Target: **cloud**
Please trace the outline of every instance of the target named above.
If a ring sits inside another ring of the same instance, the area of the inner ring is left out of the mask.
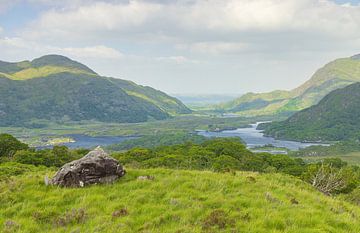
[[[64,36],[70,36],[70,38],[76,38],[78,34],[82,34],[84,36],[89,36],[92,38],[101,36],[110,32],[131,31],[145,24],[152,17],[156,17],[162,9],[162,5],[135,1],[131,1],[127,4],[117,4],[101,2],[96,2],[89,5],[88,4],[81,6],[74,10],[64,11],[60,11],[52,10],[46,13],[27,30],[25,34],[34,38],[38,38],[45,35]],[[41,29],[47,30],[46,32]]]
[[[34,48],[33,45],[35,44],[31,43],[26,43],[26,41],[18,37],[3,37],[5,38],[0,38],[0,46],[5,47],[21,48]]]
[[[64,48],[59,50],[62,51],[73,56],[78,57],[84,57],[97,58],[102,59],[100,58],[111,59],[115,59],[120,58],[124,55],[115,49],[111,48],[101,45],[97,46],[90,47],[76,48]]]
[[[3,29],[0,25],[0,36],[2,34],[4,30]]]
[[[313,28],[324,29],[323,26],[330,23],[330,26],[337,25],[341,25],[347,28],[352,29],[360,23],[359,7],[346,5],[338,5],[329,1],[321,0],[290,0],[286,1],[274,0],[207,0],[185,1],[174,1],[173,4],[161,4],[161,1],[135,1],[137,0],[126,3],[102,2],[93,2],[89,4],[82,5],[75,9],[67,11],[57,11],[55,10],[45,13],[35,25],[44,28],[58,30],[73,30],[74,26],[85,32],[87,31],[104,30],[114,31],[119,30],[131,30],[135,27],[139,27],[156,23],[148,30],[155,29],[169,29],[173,27],[184,30],[201,29],[201,31],[220,31],[225,32],[255,30],[276,30],[308,28]]]
[[[58,53],[78,59],[103,74],[111,76],[131,78],[135,81],[173,92],[179,89],[193,88],[194,92],[198,92],[198,86],[206,80],[208,84],[202,91],[216,91],[223,85],[235,92],[241,88],[253,91],[259,91],[282,88],[292,88],[304,81],[320,66],[332,59],[357,53],[360,46],[360,5],[337,4],[329,0],[167,0],[66,0],[62,1],[44,0],[18,0],[37,5],[36,17],[21,26],[12,26],[17,24],[2,25],[7,29],[0,36],[0,44],[1,58],[8,60],[19,60],[19,58],[31,58],[50,53]],[[5,1],[7,6],[0,0],[0,9],[9,9],[11,1]],[[222,85],[218,84],[220,76]],[[193,82],[198,84],[189,86]]]
[[[182,45],[178,46],[178,48],[184,48],[189,47],[190,50],[195,52],[206,53],[215,54],[213,55],[222,54],[234,54],[244,51],[250,47],[246,44],[239,42],[235,43],[227,42],[200,42],[198,43],[194,43],[190,45],[186,46]]]
[[[301,50],[310,44],[315,47],[333,43],[348,43],[360,37],[360,6],[341,5],[325,0],[256,0],[201,0],[167,1],[111,1],[103,2],[78,0],[68,8],[54,8],[44,13],[23,30],[20,36],[30,40],[42,40],[48,44],[61,38],[61,43],[70,44],[75,42],[88,43],[99,40],[106,41],[108,37],[111,43],[149,43],[156,44],[167,43],[175,47],[182,44],[191,51],[206,52],[213,54],[230,53],[240,53],[249,47],[270,50],[280,45],[284,50],[291,51],[295,48]]]
[[[76,58],[87,58],[110,59],[120,59],[123,55],[122,53],[115,49],[101,45],[85,47],[60,47],[54,46],[44,45],[34,42],[28,41],[18,37],[5,37],[0,39],[0,47],[2,51],[12,51],[15,53],[21,53],[20,50],[24,53],[34,53],[39,55],[48,54],[60,54]]]
[[[18,0],[10,0],[12,1],[6,0],[0,0],[0,14],[1,14],[5,12],[19,2]]]
[[[165,62],[169,62],[179,64],[191,63],[196,64],[200,62],[192,59],[190,59],[184,56],[163,56],[161,57],[155,57],[155,60],[158,61]]]

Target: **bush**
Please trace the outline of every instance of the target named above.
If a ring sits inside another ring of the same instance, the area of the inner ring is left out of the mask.
[[[81,157],[88,153],[88,150],[75,150],[71,151],[65,146],[54,146],[52,150],[50,149],[42,150],[38,151],[24,150],[18,151],[14,156],[13,160],[19,163],[36,165],[37,166],[41,165],[49,167],[59,167],[65,164]]]
[[[32,171],[36,171],[38,168],[35,167],[35,166],[23,164],[12,162],[8,162],[0,164],[0,180],[2,180],[9,177],[14,176],[20,175],[24,173]]]
[[[147,149],[135,148],[123,153],[119,153],[114,155],[122,163],[128,165],[135,164],[139,167],[163,167],[181,169],[212,170],[216,171],[237,170],[256,171],[261,172],[266,171],[268,167],[275,168],[277,171],[298,176],[302,175],[305,165],[301,159],[294,159],[286,155],[273,155],[266,153],[256,154],[246,149],[246,147],[239,139],[229,138],[217,138],[206,141],[199,145],[191,143],[185,143],[180,145],[170,146],[163,146],[152,149]]]
[[[352,192],[345,196],[345,200],[346,200],[354,204],[359,205],[360,205],[360,188],[358,188],[352,191]]]
[[[21,142],[11,135],[7,134],[0,134],[0,157],[12,157],[16,152],[17,151],[22,150],[26,150],[29,148],[28,145],[25,144]]]
[[[343,167],[339,168],[334,166],[331,164],[322,163],[320,164],[314,164],[308,165],[307,169],[302,176],[304,180],[308,182],[313,186],[323,193],[327,195],[342,193],[348,193],[355,189],[359,184],[359,173],[352,167]]]
[[[190,142],[198,144],[203,142],[207,140],[204,136],[196,135],[197,134],[184,133],[171,133],[151,135],[142,136],[142,137],[125,141],[118,144],[111,145],[107,147],[109,150],[116,151],[122,151],[140,147],[143,148],[154,148],[160,146],[168,146],[182,144],[188,142]]]

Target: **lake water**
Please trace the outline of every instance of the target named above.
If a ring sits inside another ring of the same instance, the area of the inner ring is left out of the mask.
[[[138,137],[128,136],[91,136],[79,134],[73,134],[69,135],[65,135],[63,136],[69,137],[75,140],[75,142],[71,143],[65,143],[61,144],[64,145],[72,149],[80,148],[91,149],[98,146],[106,146],[123,142],[123,141],[137,138]],[[52,146],[51,146],[46,146],[42,147],[40,147],[37,149],[52,148]]]
[[[248,148],[252,148],[260,146],[264,146],[270,144],[274,145],[276,147],[282,147],[286,148],[290,150],[296,150],[314,145],[326,145],[328,144],[310,143],[305,143],[293,141],[277,140],[271,137],[265,137],[261,130],[256,129],[259,124],[264,122],[259,122],[255,124],[251,124],[251,128],[241,128],[234,130],[228,130],[219,132],[199,131],[198,130],[198,134],[207,137],[240,137],[247,144]]]

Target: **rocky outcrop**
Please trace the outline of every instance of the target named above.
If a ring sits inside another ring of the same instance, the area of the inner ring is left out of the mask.
[[[55,185],[66,187],[81,187],[92,184],[109,183],[113,182],[119,178],[125,175],[125,171],[118,161],[108,155],[104,150],[98,147],[96,149],[90,152],[82,158],[71,162],[66,164],[56,173],[54,177],[49,183]]]

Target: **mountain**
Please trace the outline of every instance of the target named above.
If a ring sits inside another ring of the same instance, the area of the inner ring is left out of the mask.
[[[265,130],[264,133],[277,138],[282,138],[294,140],[311,141],[321,141],[328,140],[333,141],[355,139],[360,139],[360,83],[354,83],[344,88],[338,89],[333,91],[324,97],[318,104],[299,112],[282,122],[276,122],[260,126],[260,128]]]
[[[172,95],[181,100],[185,105],[193,107],[197,109],[202,108],[207,108],[212,106],[213,105],[222,103],[227,101],[231,101],[239,95],[231,94],[174,94]]]
[[[360,82],[360,55],[356,55],[351,57],[338,59],[327,64],[316,72],[309,80],[300,86],[290,91],[283,91],[279,90],[268,93],[248,93],[232,101],[218,105],[214,108],[221,111],[236,113],[249,116],[254,115],[287,114],[287,115],[306,108],[318,103],[325,95],[336,89],[344,87],[355,82]]]
[[[48,55],[33,60],[14,63],[0,61],[0,126],[16,125],[20,126],[34,119],[57,120],[93,120],[107,122],[142,122],[151,119],[162,120],[177,114],[185,114],[191,112],[182,102],[162,92],[149,87],[138,85],[130,81],[101,76],[86,66],[63,56],[55,55]]]

